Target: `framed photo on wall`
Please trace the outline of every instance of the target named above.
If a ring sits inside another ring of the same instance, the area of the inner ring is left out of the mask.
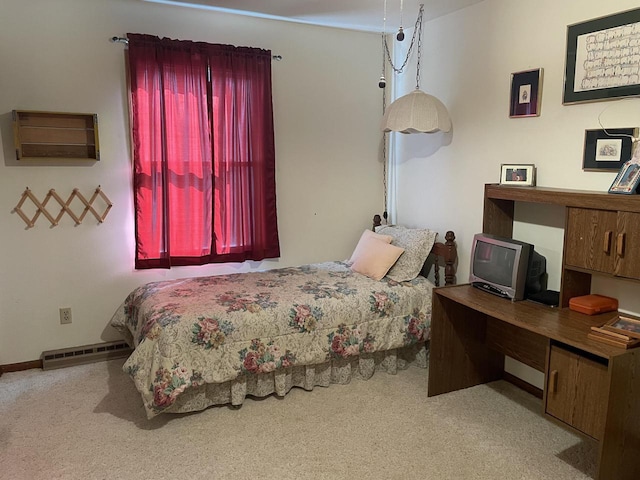
[[[541,107],[543,68],[513,73],[511,77],[510,104],[509,117],[513,118],[539,116]]]
[[[567,41],[565,65],[565,80],[563,98],[563,104],[599,101],[622,97],[640,95],[640,80],[637,73],[639,65],[638,56],[631,51],[640,41],[640,8],[567,26]]]
[[[500,184],[503,185],[531,186],[535,186],[535,165],[531,164],[502,164],[501,167]]]
[[[588,171],[618,171],[631,157],[633,143],[631,139],[638,136],[638,130],[634,128],[616,128],[614,129],[606,129],[585,130],[583,161],[583,170]]]

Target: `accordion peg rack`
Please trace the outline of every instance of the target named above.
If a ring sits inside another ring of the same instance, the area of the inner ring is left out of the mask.
[[[42,202],[38,199],[28,187],[24,191],[18,204],[14,210],[23,220],[27,224],[27,228],[32,228],[41,214],[48,219],[52,227],[57,226],[66,212],[74,221],[76,225],[80,225],[89,211],[94,216],[99,223],[103,223],[113,205],[98,185],[89,200],[80,192],[78,188],[74,188],[66,201],[66,203],[54,189],[50,189]],[[36,206],[36,211],[31,219],[22,209],[27,199]],[[51,199],[55,200],[61,208],[58,214],[54,217],[52,213],[47,210],[47,205]],[[71,205],[76,197],[84,206],[82,212],[78,215],[72,210]],[[92,205],[99,197],[105,205],[105,209],[101,215]]]

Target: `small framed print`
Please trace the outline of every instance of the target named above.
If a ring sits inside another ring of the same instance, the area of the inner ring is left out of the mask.
[[[535,186],[535,165],[531,164],[502,164],[501,169],[500,184],[505,185],[528,186]]]
[[[640,163],[636,160],[630,160],[625,162],[608,191],[609,193],[628,194],[635,194],[639,183],[640,183]]]
[[[631,157],[633,141],[631,140],[638,135],[638,130],[634,128],[615,128],[617,129],[586,130],[585,134],[583,160],[583,170],[588,171],[618,171]]]
[[[540,115],[542,90],[543,68],[513,73],[511,77],[510,109],[509,114],[509,118],[531,117]]]

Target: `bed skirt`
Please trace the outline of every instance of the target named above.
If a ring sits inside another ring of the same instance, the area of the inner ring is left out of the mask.
[[[396,374],[398,370],[404,370],[411,365],[423,368],[427,367],[427,349],[424,343],[419,344],[392,350],[367,354],[347,359],[338,359],[315,365],[292,367],[257,375],[243,375],[231,381],[219,384],[207,384],[184,391],[170,408],[166,409],[167,413],[184,413],[202,410],[211,406],[229,404],[240,407],[247,396],[264,397],[274,394],[283,398],[294,386],[310,391],[316,386],[328,387],[332,384],[348,384],[352,378],[367,380],[377,371]]]

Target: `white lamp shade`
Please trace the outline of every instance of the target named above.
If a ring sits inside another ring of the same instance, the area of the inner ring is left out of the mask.
[[[392,131],[404,133],[431,133],[439,131],[448,132],[451,130],[451,121],[447,110],[443,103],[435,97],[417,89],[412,92],[399,98],[387,107],[382,122],[382,131],[387,132]]]

